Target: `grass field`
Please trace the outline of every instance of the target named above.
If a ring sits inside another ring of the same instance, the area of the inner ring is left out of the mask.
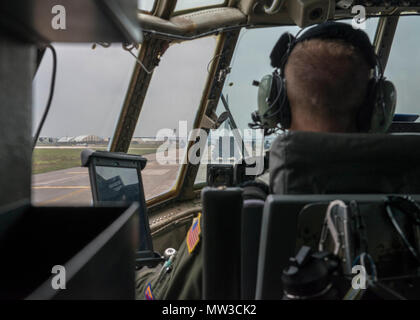
[[[33,155],[33,174],[43,173],[57,170],[66,169],[74,167],[80,167],[81,164],[80,155],[84,148],[35,148]],[[152,148],[147,147],[145,148],[138,147],[129,149],[128,153],[140,155],[150,154],[156,152],[156,148],[152,147]],[[106,147],[96,147],[93,149],[100,150],[105,150]]]

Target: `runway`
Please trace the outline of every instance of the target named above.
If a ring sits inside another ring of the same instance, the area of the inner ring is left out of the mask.
[[[39,206],[88,206],[92,205],[92,196],[88,172],[88,168],[77,167],[38,174],[32,176],[32,204]],[[147,166],[142,172],[142,177],[145,190],[145,195],[147,199],[160,194],[170,189],[173,185],[177,176],[179,165],[161,165],[155,160],[156,154],[145,155],[148,160]]]

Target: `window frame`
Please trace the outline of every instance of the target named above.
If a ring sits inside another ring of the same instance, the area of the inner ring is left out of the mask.
[[[212,55],[212,65],[207,75],[205,84],[201,95],[200,102],[198,106],[193,124],[193,129],[197,129],[201,128],[200,124],[205,112],[208,97],[213,81],[218,64],[218,59],[214,58],[219,56],[219,52],[223,46],[224,40],[221,34],[216,37],[215,51]],[[152,206],[178,197],[184,188],[188,169],[191,164],[182,162],[178,169],[177,177],[172,187],[168,190],[162,193],[152,197],[146,200],[147,206]],[[141,102],[140,111],[138,115],[137,122],[140,121],[141,112],[143,111],[143,106],[145,99]],[[193,144],[190,140],[187,145],[186,153],[182,156],[184,157],[188,152]],[[151,80],[145,89],[144,97],[147,96]],[[142,49],[147,50],[146,46],[150,46],[148,45],[142,45]],[[193,40],[185,40],[188,41],[194,41],[199,39],[195,39]],[[112,139],[113,141],[115,138],[115,133]]]
[[[228,0],[224,0],[222,3],[213,5],[207,5],[189,8],[188,9],[176,10],[176,6],[175,6],[171,16],[175,17],[176,16],[190,13],[192,12],[204,10],[216,8],[227,7],[228,3]]]

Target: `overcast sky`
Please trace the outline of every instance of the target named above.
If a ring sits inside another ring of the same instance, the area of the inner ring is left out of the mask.
[[[109,48],[98,47],[93,51],[90,45],[56,44],[58,58],[57,81],[52,107],[41,136],[73,136],[85,134],[93,134],[105,137],[112,136],[130,79],[135,59],[118,44],[114,44]],[[207,67],[213,56],[216,41],[214,36],[171,46],[155,71],[135,134],[137,136],[155,136],[160,128],[176,128],[179,120],[186,120],[191,128],[207,76]],[[239,127],[245,128],[250,120],[250,113],[256,109],[257,88],[251,86],[252,80],[259,80],[266,74],[272,72],[268,56],[275,42],[284,31],[297,32],[297,28],[280,27],[267,29],[247,30],[242,33],[232,64],[233,69],[226,82],[234,85],[225,87],[225,93],[229,95],[229,102]],[[408,17],[400,19],[386,74],[396,84],[398,91],[398,112],[418,112],[417,103],[420,99],[418,68],[420,53],[420,43],[417,31],[420,24],[419,17]],[[51,56],[48,51],[33,82],[34,88],[34,125],[38,123],[47,99],[51,75]],[[368,24],[367,32],[373,38],[376,21]],[[418,64],[413,66],[413,61]]]
[[[118,44],[114,44],[109,48],[103,48],[99,46],[93,51],[89,45],[55,44],[58,60],[56,88],[51,109],[40,136],[51,136],[55,137],[91,134],[107,137],[112,136],[125,96],[136,60]],[[156,136],[158,130],[162,128],[177,128],[179,120],[188,121],[189,128],[191,128],[207,77],[207,67],[213,56],[216,42],[215,36],[179,44],[174,44],[168,49],[153,76],[134,136]],[[48,97],[51,72],[51,57],[49,52],[44,58],[34,81],[34,123],[38,123]]]

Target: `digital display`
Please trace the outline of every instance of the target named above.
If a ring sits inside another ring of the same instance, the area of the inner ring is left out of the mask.
[[[137,168],[112,167],[104,166],[96,166],[96,181],[98,201],[127,202],[140,201],[139,197],[141,193]]]
[[[153,245],[148,222],[147,211],[141,175],[141,169],[144,168],[146,160],[138,156],[98,151],[86,150],[82,155],[82,165],[89,166],[89,172],[93,195],[95,205],[114,204],[139,202],[139,243],[137,255],[140,255],[142,259],[147,258],[154,257]]]

